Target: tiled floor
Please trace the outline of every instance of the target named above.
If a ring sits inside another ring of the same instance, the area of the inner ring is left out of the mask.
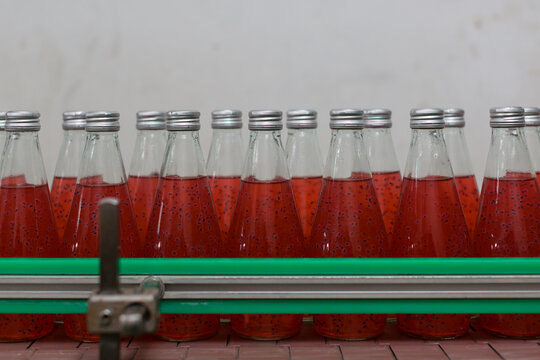
[[[243,339],[232,333],[227,323],[223,324],[218,334],[212,338],[204,341],[183,343],[167,342],[148,336],[124,340],[122,344],[122,360],[129,360],[253,360],[404,360],[515,360],[540,359],[540,340],[513,340],[497,338],[477,329],[474,323],[467,336],[449,341],[426,341],[410,338],[401,334],[394,323],[389,323],[384,335],[374,340],[355,342],[336,341],[322,338],[315,333],[311,324],[306,322],[300,334],[291,339],[268,342],[256,342]],[[0,344],[0,360],[17,360],[21,359],[44,360],[85,360],[98,359],[99,345],[95,344],[73,342],[63,336],[63,328],[59,326],[54,333],[45,338],[33,342]]]

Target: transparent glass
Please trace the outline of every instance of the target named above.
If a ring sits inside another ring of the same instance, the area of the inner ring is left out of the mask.
[[[313,224],[312,232],[308,242],[311,257],[383,257],[387,255],[388,245],[384,222],[379,206],[361,133],[356,130],[333,130],[319,203]],[[349,340],[357,340],[370,338],[380,335],[384,330],[386,322],[386,314],[370,315],[313,315],[315,331],[325,337]]]
[[[526,141],[524,135],[523,128],[493,128],[492,135],[480,200],[479,214],[476,225],[474,241],[476,255],[483,257],[540,257],[540,187],[537,180],[533,173]],[[481,314],[480,319],[480,325],[486,330],[497,335],[516,338],[540,338],[540,314]]]
[[[535,175],[540,183],[540,126],[526,126],[525,129],[525,134],[526,140],[530,155],[533,171],[537,174]]]
[[[88,132],[86,138],[76,187],[63,238],[68,257],[99,257],[99,241],[98,237],[99,217],[99,203],[102,199],[110,197],[117,198],[119,202],[120,234],[120,256],[125,257],[138,256],[141,247],[128,190],[125,172],[119,145],[117,132]],[[100,339],[98,335],[89,333],[86,323],[86,315],[64,315],[64,322],[66,335],[78,341],[96,341]]]
[[[443,130],[444,137],[456,184],[469,231],[470,236],[473,236],[478,210],[479,194],[476,179],[470,159],[468,148],[464,132],[464,128],[452,127],[448,127]]]
[[[221,256],[222,241],[221,234],[210,192],[209,182],[205,172],[203,159],[197,131],[169,131],[164,163],[146,236],[143,257],[185,257],[196,258],[217,257]],[[219,315],[162,315],[156,334],[162,338],[173,341],[187,341],[205,338],[213,335],[219,328]]]
[[[245,151],[241,133],[241,129],[214,129],[206,167],[210,183],[211,191],[222,233],[225,239],[228,233],[233,214],[239,187],[242,170],[242,161],[239,160],[244,157]]]
[[[286,146],[286,153],[288,166],[291,177],[291,181],[297,209],[300,219],[304,236],[309,237],[319,198],[322,182],[323,164],[316,129],[289,129]]]
[[[278,131],[252,131],[247,154],[244,164],[238,197],[230,230],[225,254],[231,257],[268,257],[277,258],[305,256],[304,249],[304,238],[296,208],[285,156]],[[274,340],[292,336],[299,332],[302,324],[302,315],[245,315],[231,315],[231,328],[241,336],[253,339]]]
[[[0,131],[0,154],[3,154],[4,148],[6,141],[6,136],[7,138],[6,131],[2,130],[0,130]],[[3,156],[0,156],[0,162],[2,157]]]
[[[401,174],[395,151],[390,128],[364,128],[362,132],[367,155],[372,173],[373,181],[379,204],[384,220],[387,233],[389,237],[391,236],[397,214],[402,181]]]
[[[166,130],[138,130],[131,163],[128,180],[128,187],[140,238],[144,239],[154,201],[159,179],[161,168],[164,158],[166,143]]]
[[[391,244],[391,254],[395,257],[465,257],[471,255],[471,247],[469,234],[443,137],[442,129],[414,129],[404,173],[399,209]],[[437,339],[452,338],[464,335],[469,329],[470,315],[445,314],[431,315],[401,315],[397,314],[398,327],[404,332],[417,337]]]
[[[5,257],[53,257],[58,256],[58,236],[50,201],[50,197],[37,132],[15,132],[9,131],[0,167],[0,201],[3,205],[0,217],[0,256]],[[42,314],[0,314],[0,342],[32,340],[47,335],[53,330],[54,322],[54,315]]]
[[[56,221],[59,238],[62,238],[67,221],[77,181],[78,173],[86,138],[86,134],[85,130],[65,130],[63,136],[63,140],[57,160],[54,176],[51,188],[51,200]]]

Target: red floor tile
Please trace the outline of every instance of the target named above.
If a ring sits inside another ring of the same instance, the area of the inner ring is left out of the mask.
[[[497,354],[488,344],[484,343],[469,344],[457,343],[445,342],[447,343],[441,344],[441,346],[446,354],[453,360],[502,360]]]
[[[85,351],[83,350],[57,350],[47,349],[45,350],[37,350],[31,358],[33,360],[79,360],[82,358]]]
[[[342,358],[340,350],[338,346],[327,346],[323,347],[290,347],[291,357],[292,360],[341,360]]]
[[[141,348],[143,349],[138,349],[133,360],[182,360],[186,357],[188,350],[187,348],[183,348],[167,349],[168,350],[153,348]]]
[[[270,349],[262,347],[239,347],[239,360],[289,360],[289,351],[288,347],[276,346]]]
[[[390,346],[398,360],[448,360],[447,356],[444,353],[438,345],[434,344],[418,343],[420,344],[409,344],[400,343],[396,344],[393,344]]]
[[[368,344],[360,346],[351,346],[341,347],[341,350],[344,360],[393,360],[395,359],[390,349],[387,345],[377,345]]]
[[[215,348],[211,349],[193,348],[188,348],[187,355],[185,360],[234,360],[236,359],[237,348]]]
[[[499,354],[506,360],[536,360],[540,359],[540,346],[537,344],[523,341],[520,343],[502,342],[498,342],[494,344],[490,344],[498,354]]]

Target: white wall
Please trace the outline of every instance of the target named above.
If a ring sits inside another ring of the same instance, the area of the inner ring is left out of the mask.
[[[43,124],[41,138],[48,175],[52,176],[61,137],[61,113],[69,109],[119,110],[122,116],[121,143],[125,162],[128,167],[135,134],[135,111],[143,109],[199,109],[203,116],[202,142],[206,152],[210,139],[209,114],[215,108],[238,108],[246,112],[255,108],[314,108],[320,111],[320,139],[326,152],[329,136],[327,111],[336,107],[388,107],[394,111],[394,135],[399,158],[403,167],[409,141],[408,112],[411,107],[464,107],[467,117],[467,134],[477,175],[482,176],[489,141],[488,108],[497,105],[540,105],[540,2],[515,0],[394,1],[290,0],[256,1],[252,0],[136,1],[86,1],[60,0],[7,1],[0,1],[0,110],[35,109],[41,111]]]

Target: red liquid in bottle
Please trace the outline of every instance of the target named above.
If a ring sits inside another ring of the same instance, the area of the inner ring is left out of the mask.
[[[0,190],[0,203],[2,207],[0,214],[0,251],[1,257],[49,257],[56,256],[52,248],[58,244],[58,238],[55,224],[50,204],[48,185],[40,185],[12,186],[8,184],[19,184],[25,180],[20,177],[2,179]],[[53,330],[54,315],[39,314],[33,315],[11,314],[0,314],[0,341],[20,341],[38,338],[46,335]]]
[[[303,257],[303,245],[304,239],[300,223],[299,223],[290,182],[284,179],[278,179],[271,181],[260,181],[248,178],[241,181],[238,200],[229,234],[228,250],[232,257],[276,258],[297,257]],[[264,340],[279,339],[291,336],[300,331],[302,320],[302,315],[248,315],[231,315],[231,328],[241,336]]]
[[[128,186],[135,219],[139,233],[139,238],[144,239],[146,235],[146,231],[151,214],[152,208],[154,204],[155,196],[158,184],[159,178],[158,176],[129,176],[128,181]]]
[[[404,177],[402,196],[393,235],[392,252],[394,257],[463,257],[470,256],[470,244],[468,230],[456,189],[452,178],[434,176],[420,179]],[[401,330],[408,334],[425,338],[450,338],[462,335],[469,329],[470,315],[439,314],[435,315],[412,315],[398,315],[398,324]]]
[[[317,177],[292,177],[291,182],[297,210],[302,228],[304,237],[308,238],[310,235],[311,229],[317,208],[318,201],[320,193],[322,181],[322,176]]]
[[[371,178],[357,174],[358,178],[339,180],[324,178],[317,214],[313,224],[313,233],[310,238],[311,256],[316,257],[382,257],[386,255],[387,245],[387,238],[374,187]],[[314,322],[315,330],[323,336],[337,339],[356,340],[374,337],[382,333],[386,323],[386,314],[378,315],[314,315]]]
[[[540,172],[537,172],[536,175],[538,181],[540,184]]]
[[[125,257],[133,257],[139,244],[139,240],[136,225],[132,215],[132,208],[126,183],[110,185],[102,184],[101,175],[96,177],[83,179],[83,184],[77,184],[73,199],[73,204],[64,234],[64,242],[67,247],[68,256],[84,258],[93,257],[99,257],[99,203],[102,199],[110,197],[117,198],[119,202],[120,236],[120,256]],[[66,335],[79,341],[98,341],[99,335],[90,334],[86,325],[86,315],[64,315],[64,322]]]
[[[52,208],[56,221],[59,239],[62,239],[68,218],[71,205],[75,190],[77,179],[76,177],[54,177],[51,189],[51,198]]]
[[[210,187],[218,221],[224,238],[227,236],[230,226],[237,198],[238,191],[240,183],[240,176],[224,177],[217,176],[209,178],[210,183]]]
[[[466,221],[470,236],[474,235],[474,227],[475,227],[478,210],[479,196],[475,178],[473,174],[468,176],[459,176],[455,177],[455,180],[459,195]]]
[[[484,178],[480,212],[475,233],[475,246],[477,255],[483,257],[540,257],[540,192],[537,180],[528,173],[518,174],[514,173],[498,180],[490,178]],[[479,316],[482,327],[491,332],[501,335],[520,338],[532,338],[540,336],[540,314],[488,314]]]
[[[378,202],[381,210],[385,226],[390,241],[398,210],[401,188],[401,175],[399,171],[395,171],[393,172],[373,172],[372,175]]]
[[[221,249],[221,233],[215,214],[207,177],[202,176],[194,178],[166,177],[161,180],[146,237],[144,256],[149,257],[196,258],[219,257]],[[219,315],[162,315],[159,327],[156,334],[166,339],[186,341],[204,338],[212,335],[219,329]]]

